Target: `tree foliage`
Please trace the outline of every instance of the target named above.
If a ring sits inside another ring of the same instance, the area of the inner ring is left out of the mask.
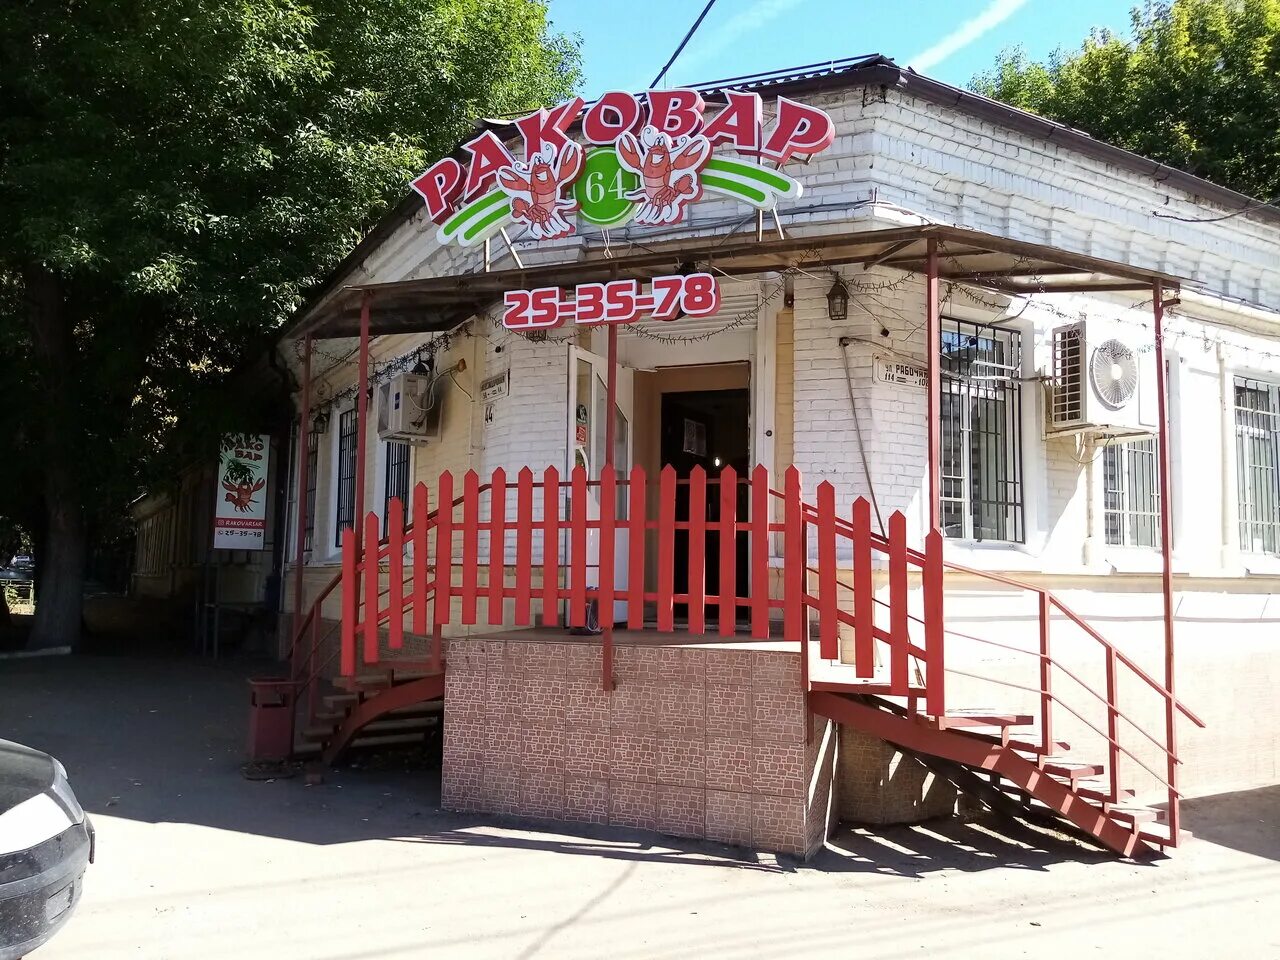
[[[993,69],[972,79],[970,86],[975,91],[1088,132],[1093,136],[1268,202],[1280,197],[1280,0],[1174,0],[1170,3],[1152,3],[1131,12],[1133,39],[1125,39],[1105,30],[1095,30],[1076,52],[1057,51],[1046,63],[1030,62],[1021,49],[1002,52]]]
[[[175,442],[178,425],[237,428],[218,381],[282,322],[432,158],[450,149],[478,117],[518,111],[564,97],[578,83],[577,41],[552,32],[543,3],[526,0],[9,0],[0,26],[0,350],[6,419],[0,449],[8,481],[0,485],[0,514],[32,531],[40,551],[56,553],[62,527],[101,530],[145,484],[155,484],[168,455],[193,453]],[[49,576],[71,576],[61,565],[41,565]]]

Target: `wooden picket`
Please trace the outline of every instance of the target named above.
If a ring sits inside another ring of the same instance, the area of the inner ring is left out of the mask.
[[[435,557],[434,612],[433,621],[438,628],[448,624],[451,616],[452,589],[453,517],[454,513],[453,480],[451,472],[443,471],[438,480],[438,492],[435,525]]]
[[[819,643],[820,657],[835,661],[839,656],[838,584],[835,491],[832,483],[824,481],[817,488],[817,525]]]
[[[897,696],[907,696],[909,682],[909,622],[906,517],[901,511],[895,511],[889,519],[889,583],[890,639],[890,676],[891,694]]]
[[[657,538],[658,542],[657,631],[670,633],[674,630],[674,577],[676,494],[676,475],[673,466],[667,465],[660,473],[660,482]]]
[[[586,626],[587,580],[587,479],[585,469],[580,465],[574,468],[571,475],[570,532],[570,599],[568,624],[572,627],[580,628]]]
[[[487,593],[488,621],[489,625],[501,625],[504,620],[503,592],[505,573],[506,481],[505,469],[499,468],[494,471],[490,485],[489,557]]]
[[[631,472],[629,484],[628,519],[628,574],[629,578],[627,627],[632,630],[641,630],[644,626],[645,600],[644,579],[646,548],[646,505],[647,487],[645,472],[642,468],[636,467]]]
[[[719,635],[723,637],[733,636],[736,630],[737,587],[736,578],[737,513],[738,485],[736,472],[732,466],[726,466],[719,477],[720,490],[719,521],[719,570],[718,601]]]
[[[534,492],[532,471],[526,466],[519,471],[517,479],[516,539],[514,616],[517,626],[529,625],[532,594],[532,552],[534,521],[533,514]]]
[[[403,649],[403,635],[405,603],[404,594],[404,533],[405,521],[403,503],[399,498],[392,498],[388,506],[387,526],[388,540],[388,585],[389,647],[393,650]]]
[[[430,527],[430,515],[428,509],[428,492],[424,483],[416,484],[413,493],[412,517],[416,519],[412,532],[413,554],[412,579],[412,633],[421,636],[427,632],[428,560],[428,547],[427,534]]]
[[[770,633],[769,620],[769,592],[770,577],[768,560],[770,532],[769,515],[770,494],[767,469],[762,465],[757,465],[752,472],[750,484],[750,536],[749,551],[751,574],[749,594],[751,605],[752,637],[756,639],[767,639]]]
[[[366,665],[378,662],[378,612],[380,591],[379,586],[379,565],[377,561],[378,545],[378,517],[371,512],[364,517],[363,543],[365,551],[364,565],[364,593],[366,609],[372,614],[366,613],[363,635],[363,660]]]
[[[852,515],[853,535],[855,666],[857,676],[864,679],[873,677],[875,672],[874,588],[873,583],[870,520],[870,506],[866,498],[858,498],[854,504]]]
[[[477,621],[479,519],[479,478],[474,470],[468,470],[464,476],[463,501],[461,576],[461,622],[466,625],[474,625]]]
[[[558,621],[559,593],[559,542],[561,487],[558,470],[554,467],[548,467],[544,473],[543,486],[544,500],[542,529],[543,533],[543,598],[542,611],[543,625],[551,627],[556,626]]]

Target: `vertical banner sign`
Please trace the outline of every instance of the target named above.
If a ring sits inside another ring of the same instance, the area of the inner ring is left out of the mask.
[[[266,519],[266,497],[264,493],[269,465],[270,437],[266,435],[231,433],[222,436],[218,473],[220,490],[215,489],[215,525],[213,543],[214,549],[260,550],[264,548]]]

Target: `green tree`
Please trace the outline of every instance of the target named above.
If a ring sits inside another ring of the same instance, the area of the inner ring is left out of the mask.
[[[516,111],[564,97],[578,84],[577,41],[552,32],[544,3],[526,0],[10,0],[0,21],[0,382],[5,383],[6,429],[0,432],[0,512],[30,535],[37,551],[39,586],[32,645],[72,644],[78,638],[86,545],[175,454],[217,451],[209,437],[177,443],[182,428],[240,428],[213,384],[268,337],[392,202],[407,193],[407,180],[464,136],[476,117]]]
[[[1171,3],[1150,3],[1131,12],[1132,40],[1126,40],[1107,31],[1094,31],[1077,52],[1058,51],[1045,63],[1029,62],[1021,48],[1003,52],[992,70],[971,80],[974,91],[1086,131],[1098,138],[1268,202],[1280,199],[1280,0],[1175,0]]]

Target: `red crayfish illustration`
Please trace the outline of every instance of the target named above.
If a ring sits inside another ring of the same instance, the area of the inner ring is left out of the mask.
[[[578,203],[561,197],[562,188],[576,178],[582,167],[583,155],[581,147],[569,141],[558,153],[550,143],[526,162],[518,162],[498,172],[498,183],[511,198],[512,216],[515,221],[526,223],[535,239],[549,240],[567,236],[574,232],[574,227],[563,215],[577,209]]]
[[[702,136],[681,136],[673,143],[671,137],[648,125],[642,129],[639,141],[628,131],[618,141],[618,153],[622,166],[642,177],[642,187],[628,195],[628,199],[644,201],[634,220],[637,224],[672,224],[682,220],[685,204],[701,197],[702,189],[699,173],[711,156],[710,142]]]
[[[245,483],[233,484],[226,481],[222,481],[223,488],[228,491],[225,497],[225,501],[233,504],[238,512],[248,512],[254,502],[252,495],[262,489],[265,485],[265,479],[259,479],[256,484]]]

